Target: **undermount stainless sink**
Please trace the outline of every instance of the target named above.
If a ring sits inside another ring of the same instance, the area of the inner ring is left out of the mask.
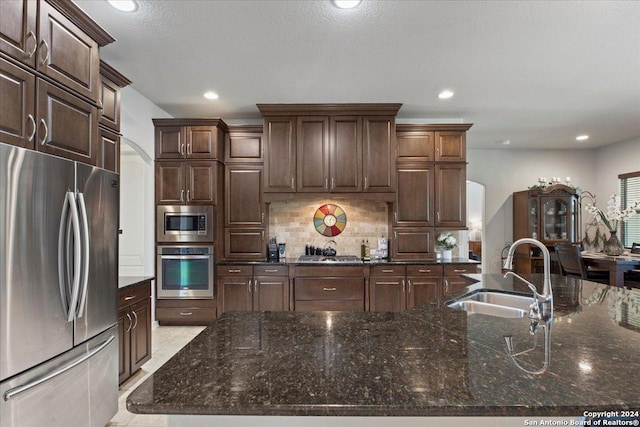
[[[481,290],[464,296],[455,300],[449,301],[446,306],[453,309],[463,310],[470,314],[481,314],[505,318],[521,318],[526,316],[529,312],[530,306],[533,302],[533,298],[528,296],[510,294],[501,292]]]
[[[354,255],[338,255],[334,256],[314,255],[303,255],[298,258],[296,262],[301,263],[360,263],[361,259]]]

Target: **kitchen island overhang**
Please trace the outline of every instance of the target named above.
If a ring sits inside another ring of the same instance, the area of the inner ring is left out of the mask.
[[[508,319],[467,313],[445,307],[444,302],[474,290],[485,288],[529,294],[527,286],[496,275],[477,275],[480,282],[436,302],[400,313],[311,312],[230,312],[214,322],[136,389],[127,399],[128,410],[138,413],[186,415],[363,416],[581,416],[586,411],[640,409],[640,313],[640,292],[553,275],[555,307],[551,330],[549,366],[542,374],[532,375],[521,367],[535,369],[542,361],[541,347],[518,358],[518,366],[505,351],[505,336],[511,337],[518,351],[533,347],[528,318]],[[529,278],[538,285],[542,277],[533,275]]]

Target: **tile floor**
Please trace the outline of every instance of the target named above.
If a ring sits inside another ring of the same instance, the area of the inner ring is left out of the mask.
[[[126,400],[129,393],[133,390],[152,373],[161,366],[205,328],[198,326],[161,326],[152,330],[152,358],[131,378],[121,385],[119,392],[118,412],[114,417],[107,425],[107,427],[123,426],[136,427],[164,427],[167,425],[165,416],[161,415],[151,415],[135,414],[131,413],[126,410]]]

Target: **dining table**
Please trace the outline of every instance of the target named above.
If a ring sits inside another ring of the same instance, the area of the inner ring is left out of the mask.
[[[602,269],[607,269],[609,272],[609,284],[612,286],[623,287],[625,282],[624,275],[626,271],[637,269],[640,269],[640,254],[624,254],[620,256],[612,256],[598,252],[582,251],[582,257],[583,263],[588,267],[592,267]]]

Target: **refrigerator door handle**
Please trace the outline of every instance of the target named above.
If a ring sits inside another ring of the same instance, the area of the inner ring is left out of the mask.
[[[80,283],[81,273],[80,275],[82,257],[81,252],[80,226],[79,219],[78,209],[77,207],[75,193],[70,191],[67,194],[70,200],[69,204],[73,228],[74,242],[73,277],[72,294],[67,317],[67,321],[70,322],[74,319],[78,303]],[[67,241],[67,245],[70,245],[70,241]]]
[[[80,286],[82,287],[79,304],[77,312],[77,317],[79,318],[83,316],[88,290],[89,264],[90,258],[89,231],[86,204],[82,193],[78,193],[77,196],[80,209],[80,217],[82,228],[82,257],[81,255],[82,262]]]
[[[69,200],[69,192],[67,192],[64,200],[59,229],[58,244],[58,274],[60,293],[64,313],[67,318],[69,313],[68,297],[66,289],[67,282],[66,277],[66,264],[67,242],[65,238],[66,232],[66,226],[68,215],[70,201]]]
[[[28,390],[54,378],[73,368],[89,359],[104,349],[115,340],[115,336],[112,335],[97,346],[92,349],[86,354],[72,361],[66,365],[42,377],[36,379],[28,383],[13,388],[4,393],[3,398],[5,402]]]

